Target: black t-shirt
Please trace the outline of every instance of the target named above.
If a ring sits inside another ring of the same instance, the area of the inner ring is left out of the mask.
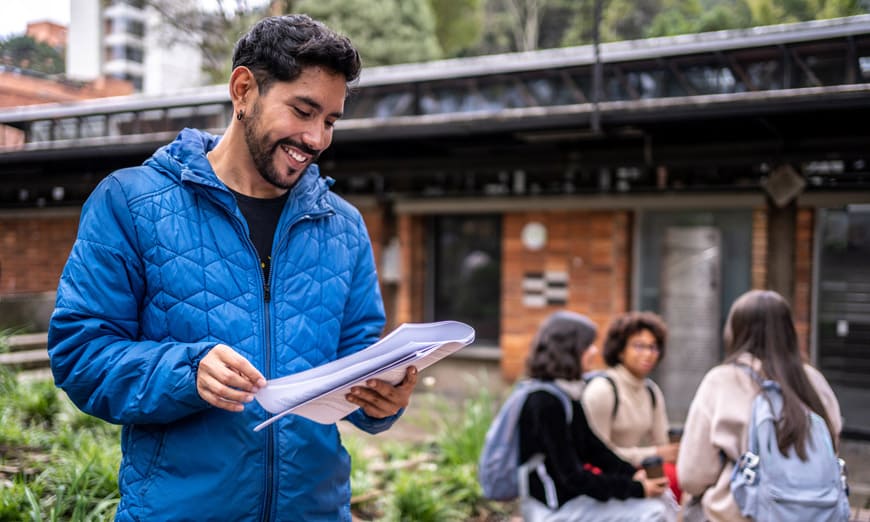
[[[290,191],[276,198],[255,198],[233,191],[240,209],[247,222],[252,243],[257,251],[267,283],[271,261],[271,252],[274,235],[283,209]]]
[[[520,460],[524,462],[537,453],[544,454],[546,468],[555,485],[560,506],[577,496],[584,495],[603,501],[613,498],[622,499],[644,497],[643,485],[632,480],[635,468],[617,456],[592,432],[579,401],[572,401],[573,417],[571,425],[567,425],[564,408],[560,400],[547,391],[537,391],[528,395],[519,419],[520,437]],[[543,486],[536,473],[531,473],[529,483],[530,494],[542,502],[546,502]],[[587,463],[600,468],[601,474],[585,469]]]

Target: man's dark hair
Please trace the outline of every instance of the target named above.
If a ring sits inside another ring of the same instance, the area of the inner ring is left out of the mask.
[[[322,23],[314,20],[307,15],[298,14],[269,17],[260,20],[237,42],[234,49],[232,67],[245,66],[253,72],[260,92],[264,94],[275,81],[295,81],[306,67],[321,66],[344,76],[347,83],[351,84],[358,79],[362,67],[359,53],[348,38],[335,32]]]
[[[609,326],[604,343],[603,352],[603,359],[608,366],[615,366],[620,363],[619,356],[625,350],[630,337],[644,330],[648,330],[654,337],[659,350],[659,363],[664,358],[666,345],[667,329],[663,319],[655,313],[649,312],[629,312],[616,318]]]

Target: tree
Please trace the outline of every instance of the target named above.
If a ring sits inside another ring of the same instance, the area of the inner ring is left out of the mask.
[[[57,74],[65,72],[65,60],[63,54],[45,43],[34,40],[31,36],[21,35],[12,36],[5,40],[0,40],[0,60],[3,64],[48,74]]]
[[[191,2],[187,0],[146,0],[146,5],[155,9],[164,25],[157,30],[161,31],[159,38],[168,44],[177,43],[193,44],[201,50],[203,59],[203,70],[213,83],[222,83],[228,80],[231,67],[231,57],[234,43],[255,21],[263,16],[265,11],[251,8],[245,0],[236,0],[232,9],[228,8],[223,0],[215,0],[209,9],[204,9],[202,2]]]
[[[557,47],[564,45],[562,37],[580,13],[583,3],[575,0],[486,0],[485,5],[484,32],[481,44],[477,50],[479,54],[489,54],[499,52],[528,51],[544,48]]]
[[[358,48],[366,66],[428,61],[440,58],[443,54],[436,35],[436,20],[429,0],[301,0],[293,3],[295,10],[322,21],[333,29],[349,36]]]
[[[654,18],[662,9],[662,0],[608,0],[605,5],[600,31],[602,41],[615,41],[644,38]]]
[[[730,29],[750,27],[752,23],[752,16],[748,7],[744,0],[665,0],[662,10],[653,20],[647,33],[648,37],[685,34]]]
[[[429,0],[435,17],[437,38],[445,57],[452,57],[460,55],[465,51],[475,46],[480,40],[482,33],[484,13],[483,0]]]

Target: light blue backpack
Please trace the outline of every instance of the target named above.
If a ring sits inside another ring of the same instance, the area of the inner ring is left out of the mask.
[[[518,383],[496,415],[487,432],[478,467],[478,478],[485,497],[493,500],[508,501],[528,494],[528,473],[536,472],[544,485],[547,504],[552,509],[556,509],[558,505],[554,483],[547,473],[544,464],[544,456],[540,454],[534,455],[527,462],[519,463],[519,435],[518,422],[527,396],[531,393],[542,390],[547,391],[559,398],[565,408],[566,420],[569,425],[572,421],[573,409],[570,397],[554,383],[536,380],[527,380]]]
[[[741,365],[761,386],[761,391],[754,399],[748,437],[748,450],[740,458],[731,476],[730,489],[743,515],[756,521],[798,521],[829,522],[849,521],[850,513],[843,461],[837,457],[828,428],[823,418],[814,412],[808,410],[809,433],[807,439],[807,461],[800,460],[793,447],[789,449],[788,456],[782,455],[777,444],[776,421],[780,416],[782,407],[781,387],[774,381],[761,379],[752,369]]]

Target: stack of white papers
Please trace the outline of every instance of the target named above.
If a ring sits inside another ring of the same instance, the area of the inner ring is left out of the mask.
[[[274,416],[255,427],[253,431],[258,431],[286,415],[295,414],[303,416],[322,424],[333,424],[359,407],[347,401],[345,397],[353,386],[364,386],[367,379],[379,379],[395,385],[402,381],[409,366],[422,370],[474,341],[474,328],[466,324],[454,321],[403,324],[388,335],[367,348],[348,356],[308,370],[284,377],[267,381],[267,385],[254,396],[262,407]]]

